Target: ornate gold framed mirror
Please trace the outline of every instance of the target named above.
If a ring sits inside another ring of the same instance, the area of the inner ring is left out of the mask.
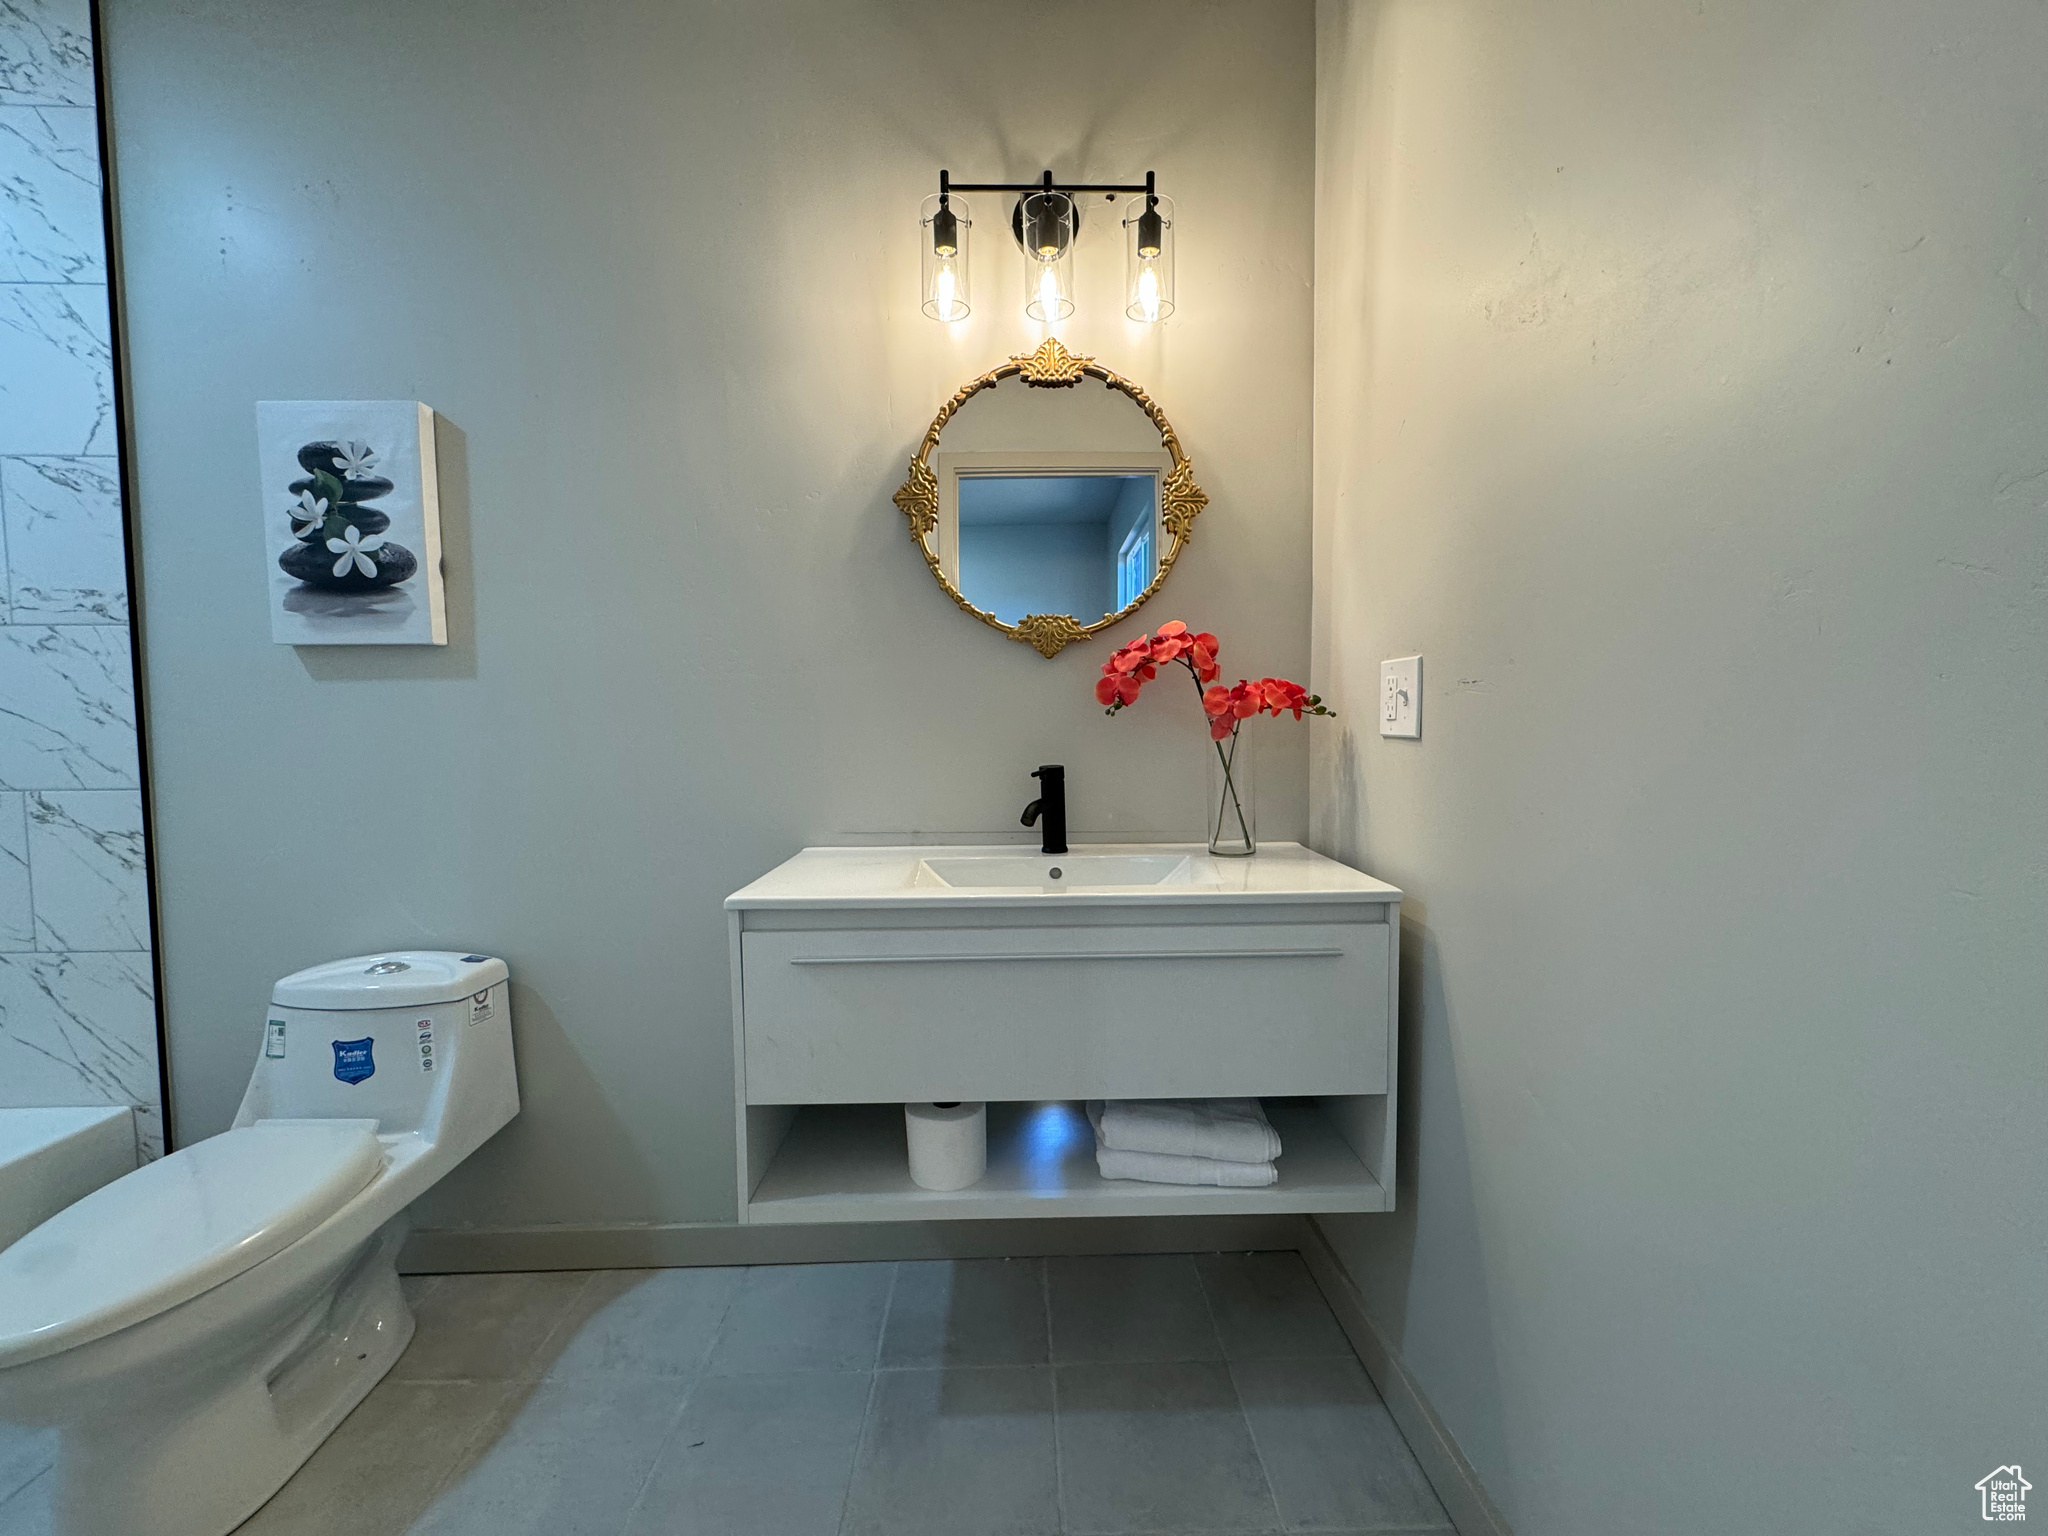
[[[1018,356],[968,382],[943,405],[927,431],[894,500],[936,581],[961,610],[1051,659],[1071,642],[1087,639],[1136,612],[1163,586],[1207,501],[1166,415],[1142,388],[1050,338],[1032,354]],[[1084,389],[1085,379],[1105,385],[1104,396]],[[960,409],[979,396],[984,404],[964,417]]]

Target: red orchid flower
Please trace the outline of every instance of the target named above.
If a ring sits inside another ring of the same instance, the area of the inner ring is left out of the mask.
[[[1290,710],[1299,720],[1310,699],[1308,693],[1298,685],[1283,679],[1266,678],[1253,685],[1259,697],[1261,709],[1276,716]]]
[[[1117,650],[1104,665],[1095,687],[1096,699],[1112,714],[1136,701],[1144,682],[1156,679],[1158,666],[1175,662],[1186,667],[1197,686],[1213,740],[1220,742],[1232,736],[1243,721],[1257,714],[1332,715],[1317,696],[1285,678],[1241,679],[1233,688],[1218,683],[1220,642],[1209,632],[1191,633],[1186,622],[1174,620],[1160,626],[1153,635],[1141,635]]]
[[[1134,703],[1138,697],[1142,683],[1138,677],[1129,675],[1119,676],[1105,675],[1099,679],[1095,687],[1097,701],[1113,709]]]
[[[1187,636],[1187,626],[1182,621],[1171,621],[1160,627],[1150,645],[1150,654],[1153,661],[1162,663],[1174,660],[1191,647],[1191,642]]]
[[[1147,681],[1157,676],[1150,644],[1146,637],[1141,636],[1115,652],[1103,668],[1105,675],[1137,672]]]

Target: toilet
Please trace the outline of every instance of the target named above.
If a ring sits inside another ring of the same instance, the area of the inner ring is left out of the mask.
[[[480,954],[400,952],[330,962],[277,982],[254,1072],[231,1130],[183,1148],[88,1194],[0,1251],[0,1420],[59,1430],[53,1530],[60,1536],[224,1536],[272,1496],[398,1359],[414,1331],[395,1268],[409,1204],[518,1113],[505,962]]]

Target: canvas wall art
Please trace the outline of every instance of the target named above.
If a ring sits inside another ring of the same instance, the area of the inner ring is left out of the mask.
[[[258,404],[258,444],[274,642],[297,645],[440,645],[447,644],[432,409],[415,401],[329,402],[272,402]]]

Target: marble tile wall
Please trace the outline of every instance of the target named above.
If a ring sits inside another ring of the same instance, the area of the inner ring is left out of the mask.
[[[147,1151],[162,1147],[155,1014],[117,451],[88,0],[0,0],[0,1106],[126,1103],[136,1105]]]

